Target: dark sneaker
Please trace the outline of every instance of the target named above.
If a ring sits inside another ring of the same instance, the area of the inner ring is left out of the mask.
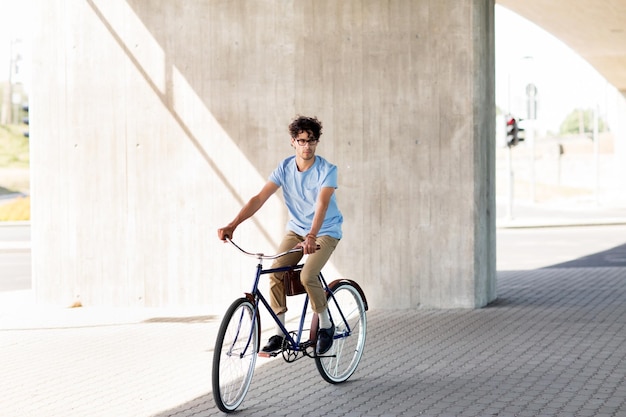
[[[331,328],[323,329],[319,329],[318,332],[316,351],[317,355],[321,355],[325,353],[332,347],[335,330],[335,326],[333,324]]]
[[[276,335],[272,336],[271,336],[268,342],[262,349],[263,352],[273,352],[281,349],[283,344],[283,337]]]

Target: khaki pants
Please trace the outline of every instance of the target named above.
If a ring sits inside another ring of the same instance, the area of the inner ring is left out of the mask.
[[[300,275],[302,283],[304,286],[310,299],[312,310],[317,313],[323,312],[327,307],[327,302],[325,292],[318,278],[319,273],[330,257],[340,240],[327,236],[321,236],[317,238],[317,244],[321,246],[315,253],[308,256]],[[270,304],[276,315],[287,311],[285,290],[282,278],[282,273],[275,273],[270,276]],[[290,230],[282,241],[278,249],[278,253],[290,250],[305,239]],[[274,261],[272,268],[296,265],[303,257],[303,253],[299,252],[283,256]]]

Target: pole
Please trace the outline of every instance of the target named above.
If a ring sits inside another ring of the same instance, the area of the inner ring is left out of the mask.
[[[535,147],[534,122],[531,120],[527,120],[528,126],[526,129],[527,136],[530,143],[530,157],[531,193],[531,202],[534,204],[536,201],[536,189],[535,166]]]
[[[594,161],[595,183],[595,200],[596,204],[599,204],[599,176],[599,145],[598,122],[598,115],[599,109],[597,103],[594,109],[593,130],[593,141]]]
[[[13,92],[13,81],[12,77],[14,69],[14,52],[13,47],[15,42],[12,38],[10,41],[9,56],[9,62],[8,85],[8,91],[6,95],[6,99],[5,106],[6,104],[5,120],[3,120],[4,124],[13,124],[13,98],[12,100]]]
[[[534,83],[529,83],[526,87],[527,111],[527,122],[526,132],[528,141],[530,144],[530,164],[531,186],[531,201],[534,205],[536,201],[536,189],[535,166],[535,126],[537,103],[536,104],[537,96],[537,88]]]
[[[507,158],[508,180],[508,197],[507,212],[507,216],[508,220],[513,220],[513,210],[514,188],[514,176],[512,164],[512,147],[507,145]]]

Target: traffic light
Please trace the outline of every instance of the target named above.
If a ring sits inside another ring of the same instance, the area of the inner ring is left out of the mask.
[[[508,147],[512,147],[518,144],[518,135],[519,129],[517,120],[510,114],[505,116],[506,130],[505,129],[506,135],[506,144]]]
[[[22,120],[24,124],[29,125],[29,106],[30,105],[26,104],[22,106],[22,110],[25,114],[26,115]],[[23,133],[25,137],[29,137],[29,131],[27,130]]]
[[[525,139],[525,129],[522,127],[521,122],[524,120],[522,119],[518,119],[517,128],[517,141],[518,143],[524,141]]]

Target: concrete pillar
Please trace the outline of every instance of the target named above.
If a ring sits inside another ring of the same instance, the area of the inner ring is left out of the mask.
[[[325,273],[330,279],[341,275],[361,282],[374,308],[481,307],[495,298],[494,108],[493,0],[303,1],[235,1],[173,2],[165,0],[54,0],[41,3],[35,51],[35,78],[31,100],[33,281],[37,297],[44,303],[68,304],[79,298],[84,305],[200,305],[218,311],[248,288],[255,260],[246,260],[216,239],[216,229],[230,220],[245,201],[260,188],[277,162],[291,153],[286,126],[295,114],[316,115],[325,123],[318,153],[339,166],[338,200],[345,216],[344,237]],[[272,252],[284,230],[287,215],[278,195],[236,233],[237,240],[252,251]]]

